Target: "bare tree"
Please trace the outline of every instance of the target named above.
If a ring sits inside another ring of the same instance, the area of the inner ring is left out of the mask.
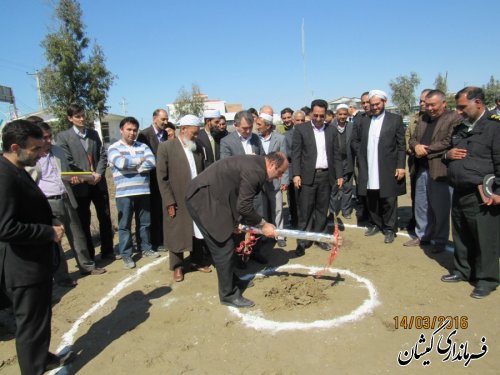
[[[392,102],[397,106],[399,110],[402,115],[408,115],[412,112],[416,102],[416,98],[415,91],[417,87],[420,83],[420,79],[416,73],[411,72],[409,76],[399,76],[394,80],[389,83],[392,91]]]

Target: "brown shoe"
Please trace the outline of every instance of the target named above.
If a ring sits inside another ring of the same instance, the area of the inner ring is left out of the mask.
[[[208,273],[212,272],[212,268],[211,270],[210,266],[204,266],[194,263],[191,264],[192,269],[196,270],[203,273]]]
[[[173,277],[174,281],[178,282],[182,282],[184,279],[184,275],[182,267],[178,267],[174,269],[173,273]]]
[[[420,246],[420,240],[418,238],[414,238],[404,243],[403,246],[409,247]]]

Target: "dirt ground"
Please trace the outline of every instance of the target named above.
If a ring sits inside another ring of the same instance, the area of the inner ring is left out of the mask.
[[[446,284],[439,281],[452,264],[452,251],[434,255],[427,249],[402,247],[407,238],[403,232],[389,245],[383,243],[383,236],[365,237],[362,229],[354,227],[354,220],[344,220],[344,244],[332,266],[320,279],[313,275],[327,263],[328,253],[313,245],[302,258],[291,258],[296,242],[290,239],[286,248],[266,248],[263,253],[271,260],[267,268],[252,262],[242,274],[252,278],[254,273],[264,272],[253,280],[255,285],[243,294],[257,303],[254,308],[238,310],[219,305],[216,274],[189,273],[182,283],[173,283],[165,253],[157,260],[139,259],[135,270],[123,270],[121,260],[104,264],[109,272],[101,276],[80,277],[73,259],[69,260],[72,277],[78,280],[78,286],[71,290],[55,287],[51,349],[55,351],[68,344],[79,354],[73,364],[62,373],[97,374],[250,374],[273,375],[298,374],[381,374],[454,373],[497,374],[500,350],[500,290],[480,301],[469,297],[473,287],[467,283]],[[7,309],[0,312],[0,375],[19,374],[15,352],[12,319]],[[408,197],[400,199],[401,225],[407,220]],[[450,326],[436,333],[440,322],[447,316],[453,317]],[[398,365],[398,354],[400,359],[407,366]]]

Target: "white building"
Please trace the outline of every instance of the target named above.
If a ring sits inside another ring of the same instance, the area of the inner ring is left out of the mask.
[[[221,114],[225,116],[228,125],[232,125],[234,118],[235,114],[243,109],[241,104],[230,104],[223,100],[212,99],[208,99],[208,96],[205,94],[200,94],[204,99],[204,110],[218,110]],[[177,115],[175,109],[174,103],[170,103],[166,105],[169,113],[170,121],[176,124],[179,119]]]

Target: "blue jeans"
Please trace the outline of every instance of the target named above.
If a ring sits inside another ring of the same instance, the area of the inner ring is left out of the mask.
[[[124,257],[132,257],[132,241],[131,230],[132,216],[135,215],[136,219],[136,230],[137,242],[140,243],[141,251],[143,252],[152,248],[150,242],[150,195],[137,195],[135,196],[120,197],[116,198],[116,203],[118,214],[119,253]]]

